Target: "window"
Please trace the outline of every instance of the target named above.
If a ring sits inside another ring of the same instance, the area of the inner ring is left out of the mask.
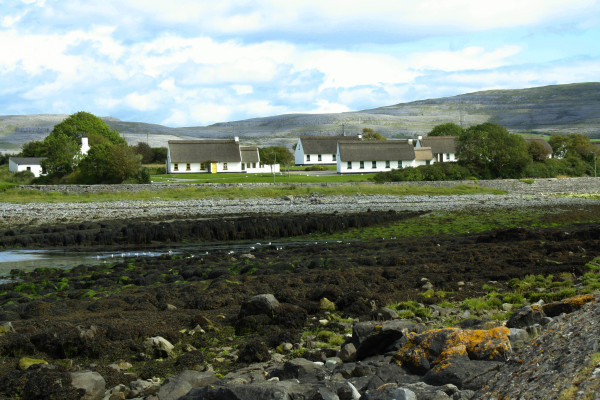
[[[228,170],[228,164],[229,163],[225,162],[223,164],[223,170]]]
[[[306,161],[309,162],[310,162],[310,154],[306,155]]]
[[[446,153],[446,160],[450,160],[451,159],[450,154],[451,153]]]
[[[256,168],[256,162],[253,162],[252,164],[252,168]]]
[[[204,163],[200,163],[200,169],[202,170],[206,169],[206,164]]]
[[[402,167],[402,161],[398,161],[397,164],[397,166],[400,170]]]
[[[27,166],[26,169],[27,171],[31,171],[31,167],[29,166]]]
[[[186,163],[186,171],[191,171],[191,167],[190,163]]]
[[[377,163],[376,161],[372,161],[372,169],[378,168],[377,167]]]
[[[336,154],[332,154],[332,159],[333,161],[337,161]]]
[[[426,160],[426,165],[430,165],[430,160]]]
[[[389,170],[390,166],[390,161],[386,161],[385,164],[385,168],[388,168]]]
[[[360,167],[360,169],[364,169],[364,161],[360,161],[359,169]]]
[[[174,166],[173,170],[176,171],[178,171],[179,170],[178,165],[178,163],[175,163]]]
[[[352,163],[353,162],[349,161],[347,163],[347,169],[352,169]]]
[[[320,154],[318,154],[318,161],[322,161],[322,155]]]
[[[246,165],[247,164],[243,163],[241,165],[241,170],[244,171],[246,170]]]

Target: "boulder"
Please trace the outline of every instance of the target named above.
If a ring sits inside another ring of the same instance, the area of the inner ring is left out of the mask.
[[[158,392],[158,398],[161,400],[176,400],[187,394],[191,389],[205,387],[219,380],[213,372],[201,372],[189,370],[186,370],[173,377],[168,378],[160,388]]]
[[[239,319],[243,318],[247,316],[255,315],[264,314],[273,318],[277,310],[280,306],[279,301],[271,294],[261,294],[252,297],[248,300],[242,304],[238,317]]]
[[[173,355],[174,346],[170,342],[164,338],[160,336],[152,337],[146,339],[144,345],[146,349],[146,353],[156,358],[163,358],[172,357]]]
[[[489,330],[463,330],[455,328],[447,328],[428,331],[421,334],[407,333],[407,342],[394,356],[395,361],[406,368],[411,372],[417,374],[424,374],[434,367],[441,369],[448,365],[461,361],[475,360],[498,361],[506,361],[512,350],[509,339],[510,335],[509,329],[505,327],[500,327]]]
[[[537,324],[541,324],[543,319],[546,315],[541,305],[526,305],[516,310],[507,322],[505,327],[512,328],[525,328]]]
[[[504,363],[500,362],[475,360],[470,360],[467,358],[457,358],[452,361],[450,361],[436,365],[427,372],[423,377],[423,381],[428,384],[435,386],[440,386],[446,384],[452,384],[461,389],[477,390],[483,387],[487,381],[493,377]]]
[[[595,296],[591,294],[585,294],[562,300],[563,301],[544,304],[542,307],[544,314],[549,317],[555,317],[563,313],[569,314],[579,309],[589,302],[595,301]]]
[[[293,381],[269,381],[265,382],[246,384],[228,384],[227,386],[211,385],[201,388],[193,389],[179,400],[219,400],[223,399],[232,400],[253,400],[276,399],[309,399],[314,392],[314,388],[309,385],[302,385]]]
[[[397,350],[397,348],[391,348],[396,342],[403,338],[405,332],[418,332],[422,330],[420,326],[410,321],[404,320],[392,320],[381,324],[363,323],[359,323],[358,329],[353,329],[353,339],[356,331],[359,343],[356,349],[356,359],[361,360],[376,355],[384,354],[390,350]]]
[[[99,373],[92,371],[78,371],[70,373],[72,386],[77,389],[83,389],[85,393],[81,398],[83,400],[98,400],[103,399],[106,385],[104,378]]]
[[[271,378],[275,377],[281,380],[297,379],[301,383],[315,383],[324,380],[326,373],[325,369],[321,366],[313,362],[303,358],[297,358],[287,362],[282,366],[272,371],[269,376]]]
[[[356,348],[354,344],[352,343],[347,343],[342,346],[340,351],[338,355],[340,359],[344,362],[348,362],[353,361],[356,359]]]

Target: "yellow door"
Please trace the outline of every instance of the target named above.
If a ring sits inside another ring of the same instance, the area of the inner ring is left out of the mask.
[[[217,173],[217,163],[211,163],[211,173]]]

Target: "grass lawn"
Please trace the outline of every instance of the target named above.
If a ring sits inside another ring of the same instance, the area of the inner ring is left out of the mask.
[[[292,184],[305,183],[324,183],[328,182],[332,183],[355,182],[369,182],[375,174],[337,175],[330,175],[324,176],[305,174],[287,174],[282,172],[274,175],[269,173],[261,174],[234,173],[222,174],[176,174],[153,175],[151,177],[152,183],[171,183],[175,182],[190,183],[274,183],[288,183]]]

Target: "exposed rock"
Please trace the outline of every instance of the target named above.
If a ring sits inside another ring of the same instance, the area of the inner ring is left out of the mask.
[[[223,399],[232,400],[253,400],[276,399],[289,399],[293,398],[302,399],[310,398],[308,395],[314,393],[314,389],[310,386],[304,385],[291,381],[266,381],[268,382],[245,384],[233,384],[224,386],[216,385],[212,385],[199,389],[193,389],[186,395],[180,398],[180,400],[219,400]]]
[[[506,361],[512,351],[509,339],[510,332],[508,328],[501,327],[490,330],[462,330],[455,328],[449,328],[427,331],[421,334],[408,333],[406,344],[393,357],[400,365],[404,366],[414,373],[423,374],[435,368],[438,373],[450,365],[459,361],[477,360],[496,361]]]
[[[506,324],[507,328],[523,328],[537,324],[540,324],[543,318],[546,316],[541,305],[526,305],[516,310]]]
[[[185,370],[176,376],[167,379],[158,392],[158,396],[160,400],[175,400],[180,398],[185,395],[194,388],[198,388],[206,386],[218,381],[218,379],[213,372],[201,372],[189,370]]]
[[[174,347],[169,341],[162,337],[158,336],[148,338],[144,343],[147,353],[151,355],[155,358],[164,358],[173,356]]]
[[[279,378],[279,380],[285,380],[296,379],[302,383],[315,383],[324,379],[326,375],[326,371],[322,367],[311,361],[301,358],[296,358],[285,363],[283,366],[272,371],[269,376]]]
[[[263,314],[273,318],[280,305],[276,298],[271,294],[261,294],[252,297],[247,301],[242,304],[240,312],[238,317],[241,318],[248,316]]]
[[[79,371],[75,372],[71,372],[71,385],[77,389],[83,389],[85,393],[82,398],[82,400],[98,400],[104,398],[105,386],[105,380],[98,372],[90,371]]]
[[[324,311],[335,311],[335,303],[331,301],[326,298],[322,298],[319,303],[319,308]]]

